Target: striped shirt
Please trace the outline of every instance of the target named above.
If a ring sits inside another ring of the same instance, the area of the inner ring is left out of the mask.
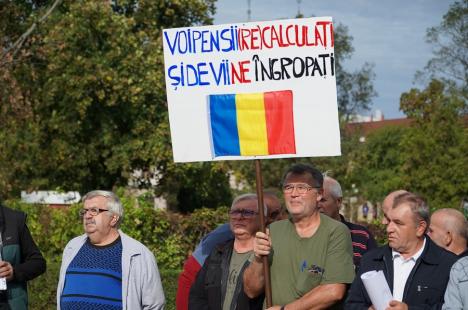
[[[340,216],[342,223],[346,225],[350,231],[351,235],[353,250],[353,260],[357,273],[362,256],[368,251],[374,248],[377,248],[377,244],[374,238],[367,228],[361,225],[356,224],[346,221],[342,215]]]

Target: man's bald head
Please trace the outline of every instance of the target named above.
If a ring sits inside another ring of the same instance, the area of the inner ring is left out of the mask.
[[[431,221],[428,234],[435,243],[441,247],[458,255],[465,251],[467,248],[467,241],[468,237],[467,233],[467,222],[463,214],[459,210],[448,208],[440,209],[434,212],[431,217]]]
[[[382,203],[382,209],[383,213],[382,224],[386,225],[389,223],[387,215],[390,209],[392,209],[395,199],[395,198],[404,194],[408,193],[408,191],[402,189],[391,192],[385,198]]]

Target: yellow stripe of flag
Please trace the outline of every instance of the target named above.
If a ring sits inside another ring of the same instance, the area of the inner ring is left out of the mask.
[[[237,121],[241,155],[245,156],[264,155],[268,155],[268,144],[265,113],[264,102],[264,97],[263,93],[252,93],[250,94],[236,94],[236,99]]]

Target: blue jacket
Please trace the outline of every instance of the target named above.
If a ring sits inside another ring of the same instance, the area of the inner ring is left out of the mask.
[[[447,284],[449,278],[450,270],[457,258],[454,254],[443,249],[434,244],[427,236],[426,239],[426,244],[422,254],[418,259],[406,282],[402,301],[408,305],[409,309],[441,309],[444,302],[444,294]],[[372,304],[365,289],[360,276],[366,272],[374,270],[378,271],[383,270],[386,279],[391,291],[393,292],[393,266],[392,249],[387,245],[366,253],[362,258],[359,272],[352,284],[346,300],[345,309],[368,309]]]

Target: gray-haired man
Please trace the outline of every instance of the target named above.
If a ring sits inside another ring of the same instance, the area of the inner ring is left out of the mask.
[[[343,198],[341,186],[338,181],[326,175],[323,182],[323,192],[322,199],[319,203],[319,210],[323,213],[347,226],[351,234],[353,249],[353,262],[355,266],[355,270],[358,271],[361,258],[367,252],[377,247],[377,244],[374,238],[368,229],[364,226],[346,221],[344,217],[339,212],[341,207]]]
[[[123,207],[118,197],[112,192],[98,190],[90,192],[83,197],[83,207],[80,211],[84,226],[85,234],[71,240],[64,250],[57,293],[57,309],[163,309],[165,300],[155,256],[141,243],[131,238],[118,229],[123,217]]]
[[[346,302],[345,309],[368,309],[373,305],[362,281],[361,275],[369,271],[383,271],[385,278],[394,298],[389,303],[387,309],[397,310],[414,309],[440,309],[444,301],[444,294],[449,278],[450,270],[457,257],[452,253],[441,248],[431,241],[425,234],[429,224],[429,207],[421,197],[411,193],[406,193],[396,197],[392,207],[386,214],[388,222],[387,229],[388,244],[367,253],[362,258],[359,272],[351,286]]]

